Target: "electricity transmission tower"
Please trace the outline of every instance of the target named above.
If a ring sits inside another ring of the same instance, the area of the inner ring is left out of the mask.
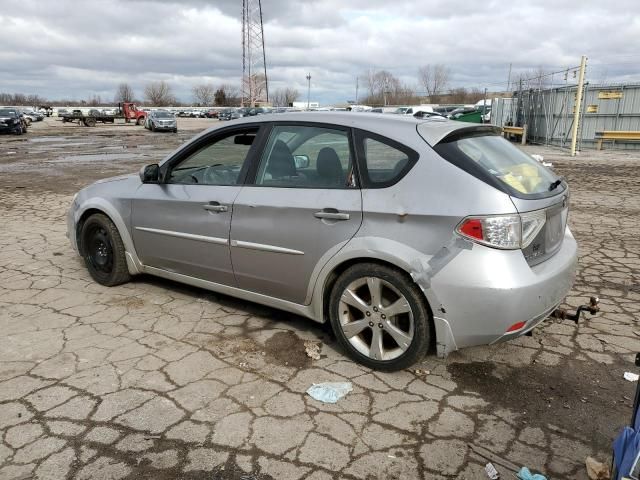
[[[255,106],[256,103],[269,101],[264,42],[261,0],[243,0],[242,13],[242,26],[243,66],[242,85],[242,106]]]

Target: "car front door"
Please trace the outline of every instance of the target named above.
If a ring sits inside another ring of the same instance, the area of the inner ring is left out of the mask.
[[[242,187],[258,130],[256,127],[244,127],[212,133],[189,147],[161,167],[162,184],[143,184],[139,189],[133,202],[132,225],[134,243],[140,260],[145,265],[225,285],[235,286],[229,250],[229,234],[234,200]]]
[[[361,193],[357,185],[350,129],[311,124],[299,125],[277,124],[272,127],[259,161],[255,164],[247,182],[236,199],[231,230],[231,255],[236,279],[240,288],[301,304],[310,302],[306,294],[316,265],[323,265],[355,235],[362,222]]]

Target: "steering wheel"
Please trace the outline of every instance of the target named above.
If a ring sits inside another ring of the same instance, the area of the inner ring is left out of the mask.
[[[206,168],[203,175],[203,179],[206,183],[210,184],[214,184],[229,183],[228,180],[229,180],[228,175],[233,175],[233,167],[231,166],[220,164],[216,164],[210,166]]]

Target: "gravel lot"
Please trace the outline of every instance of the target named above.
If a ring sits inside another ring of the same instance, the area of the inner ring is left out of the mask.
[[[640,348],[639,306],[640,294],[640,182],[637,175],[640,152],[588,151],[572,160],[563,151],[531,146],[525,151],[543,154],[572,185],[570,225],[580,244],[579,277],[566,303],[573,308],[595,294],[601,298],[602,313],[579,324],[546,322],[532,335],[506,344],[465,350],[442,360],[429,358],[412,370],[389,374],[376,373],[347,361],[326,328],[290,314],[194,288],[149,277],[140,277],[128,284],[108,289],[95,284],[65,238],[65,212],[75,191],[94,180],[136,170],[155,161],[216,120],[180,119],[178,134],[151,133],[136,125],[79,127],[49,119],[33,125],[27,136],[0,136],[0,439],[0,479],[24,478],[133,479],[262,479],[382,479],[443,478],[484,479],[484,460],[468,446],[474,443],[517,465],[537,469],[552,478],[587,479],[583,461],[588,454],[608,462],[611,441],[630,416],[635,386],[622,378],[624,370],[636,371],[632,361]],[[303,393],[313,382],[351,380],[355,389],[334,406],[319,403]],[[304,341],[322,343],[320,361],[305,356]],[[514,478],[497,465],[504,478]]]

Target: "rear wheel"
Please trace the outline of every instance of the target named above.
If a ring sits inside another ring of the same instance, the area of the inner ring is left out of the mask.
[[[117,228],[109,218],[103,214],[93,214],[82,224],[81,239],[81,250],[88,270],[92,278],[97,282],[106,286],[115,286],[130,281],[130,275],[128,271],[125,254],[125,249]]]
[[[407,368],[424,357],[430,345],[430,322],[429,313],[420,290],[405,272],[387,266],[370,263],[353,265],[340,275],[332,290],[330,298],[330,321],[336,337],[352,359],[368,367],[381,370],[393,371]]]

